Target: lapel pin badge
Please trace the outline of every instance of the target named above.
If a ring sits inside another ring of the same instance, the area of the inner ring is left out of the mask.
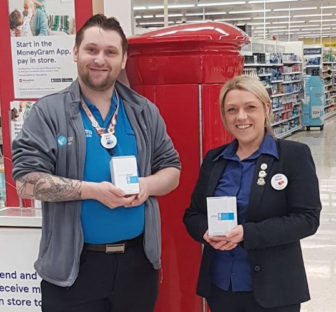
[[[261,186],[265,185],[265,181],[264,178],[259,177],[257,181],[257,185]]]
[[[266,163],[262,163],[260,167],[262,171],[263,170],[266,170],[268,166],[267,165]]]

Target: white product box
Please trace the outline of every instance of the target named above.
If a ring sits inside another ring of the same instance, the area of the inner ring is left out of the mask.
[[[219,197],[207,197],[207,206],[208,226],[208,230],[209,236],[217,236],[224,235],[230,230],[237,225],[237,206],[236,197],[226,196],[221,196]]]
[[[126,195],[139,194],[139,182],[137,164],[135,156],[116,156],[111,158],[110,163],[111,180],[114,185],[120,188],[124,191]]]

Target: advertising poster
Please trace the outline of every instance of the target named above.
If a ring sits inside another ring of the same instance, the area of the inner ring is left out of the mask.
[[[41,279],[33,268],[33,264],[37,257],[39,243],[41,230],[38,228],[20,228],[0,227],[0,246],[1,250],[6,251],[0,254],[0,312],[41,312],[41,294],[40,285]]]
[[[17,135],[21,130],[25,119],[28,115],[31,108],[34,103],[35,102],[27,101],[12,101],[10,104],[10,133],[11,143]]]
[[[9,16],[11,43],[14,95],[16,99],[25,98],[37,98],[60,90],[68,86],[76,77],[77,73],[75,64],[72,59],[72,53],[75,37],[75,19],[74,0],[9,0]]]

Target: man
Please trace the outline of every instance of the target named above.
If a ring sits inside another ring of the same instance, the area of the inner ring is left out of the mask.
[[[127,40],[118,22],[113,18],[107,18],[102,15],[95,15],[89,19],[77,33],[73,54],[78,70],[78,79],[67,89],[40,99],[33,107],[25,122],[21,133],[13,143],[13,177],[16,181],[18,194],[24,198],[34,198],[43,202],[43,222],[41,244],[35,268],[42,278],[42,312],[58,312],[146,312],[153,311],[158,289],[158,270],[160,266],[160,221],[158,205],[155,196],[165,195],[177,187],[180,173],[180,162],[157,108],[150,102],[116,80],[126,63]],[[135,195],[126,195],[124,191],[112,184],[109,165],[111,156],[135,155],[138,165],[140,192]]]

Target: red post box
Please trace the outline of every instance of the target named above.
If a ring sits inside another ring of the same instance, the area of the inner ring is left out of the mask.
[[[189,203],[191,193],[196,181],[203,155],[211,148],[232,140],[231,136],[223,130],[218,101],[219,91],[224,82],[233,77],[242,73],[244,59],[240,54],[240,50],[243,45],[249,42],[248,36],[241,30],[229,24],[214,22],[206,22],[165,28],[128,39],[129,46],[127,72],[129,81],[133,89],[153,101],[159,108],[175,145],[179,152],[182,164],[182,172],[179,188],[170,195],[160,200],[162,227],[162,278],[156,312],[201,312],[203,308],[202,300],[195,295],[196,284],[201,254],[201,246],[193,241],[188,236],[182,223],[182,217],[185,209]]]

